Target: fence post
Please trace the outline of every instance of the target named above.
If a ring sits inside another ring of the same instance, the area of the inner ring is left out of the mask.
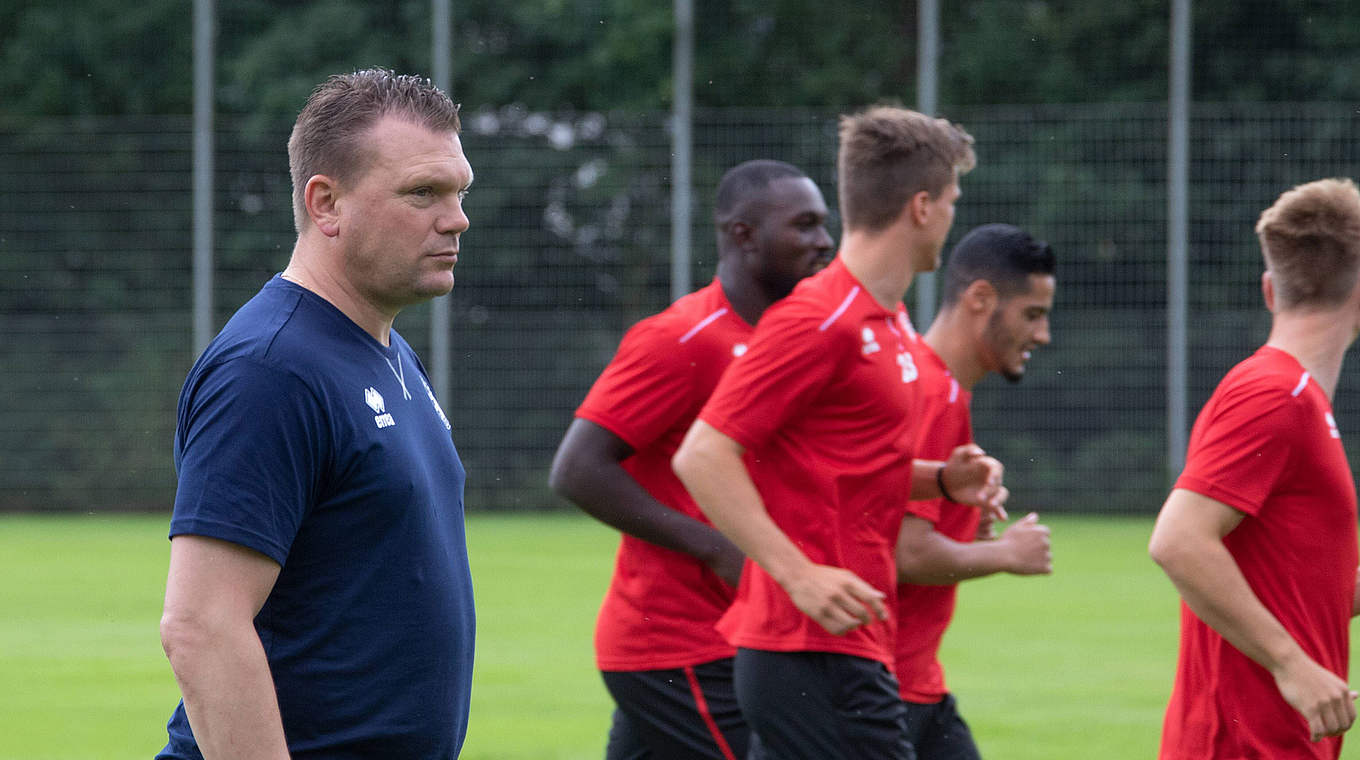
[[[1187,441],[1187,392],[1188,208],[1189,127],[1191,50],[1191,0],[1172,0],[1170,26],[1170,70],[1168,123],[1168,231],[1167,298],[1167,404],[1168,481],[1183,468]]]
[[[437,398],[448,404],[451,397],[451,295],[433,298],[430,317],[430,343],[433,390]],[[435,85],[451,96],[451,50],[450,39],[451,15],[450,0],[431,0],[432,34],[431,46],[432,80]]]
[[[194,65],[193,146],[193,236],[192,271],[193,348],[195,357],[204,350],[213,336],[213,270],[214,98],[215,12],[213,0],[195,0],[193,22]]]
[[[938,108],[937,96],[939,31],[939,0],[920,0],[918,6],[917,111],[927,115],[935,115]],[[914,280],[916,303],[913,320],[919,329],[926,330],[933,319],[936,305],[936,285],[933,273],[925,272],[917,274]]]
[[[671,301],[675,300],[691,291],[691,160],[693,38],[693,0],[675,0],[674,10],[676,27],[673,50],[673,69],[674,99],[671,124],[673,147],[671,161],[672,186],[671,233]]]

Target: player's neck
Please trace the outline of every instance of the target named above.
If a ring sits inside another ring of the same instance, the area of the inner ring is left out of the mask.
[[[744,271],[730,258],[725,257],[718,262],[717,275],[725,297],[732,308],[747,324],[754,326],[760,317],[773,301],[750,273]]]
[[[1323,389],[1329,399],[1333,398],[1346,350],[1355,339],[1355,324],[1336,311],[1277,311],[1274,315],[1271,332],[1266,345],[1288,353],[1295,358]]]
[[[963,389],[971,392],[973,388],[986,374],[987,370],[978,359],[974,348],[975,342],[969,326],[958,319],[953,312],[946,310],[938,313],[924,336],[925,341],[944,363],[951,375]]]
[[[887,231],[880,233],[868,233],[856,230],[845,233],[839,255],[845,267],[881,306],[894,311],[902,301],[914,277],[911,242],[891,226]]]
[[[318,266],[316,254],[305,247],[301,239],[295,248],[289,264],[282,274],[284,278],[312,292],[328,302],[383,346],[390,346],[390,333],[396,314],[388,314],[365,298],[346,278],[340,276],[329,267]]]

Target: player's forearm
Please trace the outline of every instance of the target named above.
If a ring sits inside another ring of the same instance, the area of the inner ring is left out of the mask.
[[[1250,659],[1273,673],[1306,655],[1288,632],[1254,594],[1229,552],[1217,537],[1186,535],[1159,535],[1155,530],[1150,553],[1173,583],[1189,608],[1204,622]]]
[[[1341,734],[1351,726],[1355,718],[1354,702],[1357,696],[1343,679],[1313,660],[1257,598],[1218,536],[1160,532],[1155,528],[1150,549],[1153,557],[1165,570],[1192,611],[1240,652],[1267,670],[1284,700],[1308,722],[1309,735],[1314,742],[1324,736]]]
[[[1010,566],[1009,548],[995,541],[962,543],[932,531],[925,539],[906,546],[899,546],[897,553],[898,582],[920,585],[951,585],[961,581],[1007,571]]]
[[[656,545],[692,556],[706,563],[723,564],[719,560],[729,555],[740,565],[739,550],[721,532],[706,524],[659,502],[616,462],[598,456],[587,460],[577,457],[564,458],[559,454],[550,476],[550,485],[556,492],[599,521],[620,531]]]
[[[912,459],[912,479],[909,500],[931,500],[945,497],[938,487],[938,475],[945,462],[937,460]]]
[[[741,457],[743,452],[732,440],[700,420],[691,429],[673,459],[675,472],[710,521],[742,551],[782,585],[812,564],[771,519]]]
[[[191,620],[167,618],[162,623],[162,641],[184,699],[185,709],[198,746],[206,760],[285,760],[289,757],[272,678],[263,649],[252,624],[241,630],[211,630]]]
[[[946,461],[913,460],[910,500],[945,498],[953,502],[980,507],[988,519],[1005,520],[1007,516],[1004,506],[1009,493],[1002,483],[1004,467],[996,458],[987,456],[983,450],[975,444],[965,444],[955,447]]]

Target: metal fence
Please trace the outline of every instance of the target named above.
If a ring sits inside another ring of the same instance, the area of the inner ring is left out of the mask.
[[[191,127],[188,117],[0,123],[0,410],[0,509],[168,510],[175,486],[170,452],[177,390],[193,358],[190,281]],[[469,473],[467,503],[472,510],[560,507],[545,485],[547,465],[574,409],[630,323],[665,306],[669,296],[669,141],[664,114],[541,114],[510,108],[465,113],[464,146],[477,174],[451,308],[452,390],[443,401]],[[1159,104],[945,109],[976,136],[980,165],[965,180],[952,241],[973,225],[995,221],[1019,223],[1053,244],[1060,261],[1052,345],[1036,353],[1025,381],[1013,387],[991,377],[977,388],[974,416],[979,443],[1005,459],[1015,507],[1063,511],[1149,513],[1159,506],[1169,482],[1166,460],[1166,112]],[[1191,135],[1189,400],[1195,412],[1225,370],[1264,340],[1268,323],[1259,295],[1260,261],[1252,229],[1258,213],[1286,187],[1322,176],[1355,176],[1360,168],[1356,111],[1343,103],[1196,106]],[[218,123],[215,210],[217,326],[287,262],[293,240],[285,150],[288,125],[255,120]],[[834,207],[835,114],[817,112],[700,110],[694,125],[694,282],[708,282],[715,262],[709,200],[722,170],[749,157],[777,158],[801,165],[822,187]],[[1335,407],[1344,434],[1360,433],[1354,371],[1344,374]],[[429,344],[429,308],[417,306],[398,317],[397,328],[423,353]]]

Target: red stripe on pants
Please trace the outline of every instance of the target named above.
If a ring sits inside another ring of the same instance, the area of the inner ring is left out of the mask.
[[[699,713],[703,719],[723,757],[727,760],[736,760],[735,756],[716,723],[710,712],[694,670],[692,666],[687,666],[683,668],[686,676]]]

